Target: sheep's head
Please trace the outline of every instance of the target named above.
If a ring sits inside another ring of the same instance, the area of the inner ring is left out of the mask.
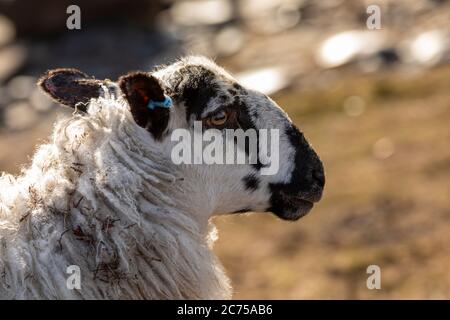
[[[183,187],[189,195],[186,200],[204,216],[251,211],[272,212],[283,219],[296,220],[310,211],[314,203],[320,200],[325,181],[322,163],[303,135],[274,101],[263,94],[243,87],[224,70],[205,58],[190,57],[151,73],[133,72],[121,77],[117,83],[105,82],[93,79],[76,69],[59,69],[48,72],[40,81],[41,87],[60,103],[74,107],[79,102],[85,103],[100,96],[106,86],[115,87],[121,94],[127,104],[135,122],[148,132],[148,142],[161,150],[168,162],[176,163],[183,177]],[[235,155],[228,158],[226,144],[234,146],[240,141],[228,129],[241,129],[245,132],[253,131],[257,136],[249,134],[237,150]],[[222,163],[203,159],[207,153],[217,158],[220,147],[223,152]],[[167,97],[171,97],[172,107],[158,107]],[[186,147],[192,147],[181,164],[173,157],[188,153]],[[239,152],[248,156],[245,164],[237,160]],[[199,140],[194,139],[198,133],[203,134]],[[188,136],[193,139],[187,141],[182,140]],[[271,146],[264,146],[268,139]],[[197,155],[200,149],[200,160]],[[180,134],[180,130],[188,135]],[[270,134],[275,129],[275,135]],[[211,133],[205,138],[207,132]]]

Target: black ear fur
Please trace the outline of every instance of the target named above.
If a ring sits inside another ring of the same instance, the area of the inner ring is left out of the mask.
[[[45,92],[58,102],[64,105],[74,108],[76,107],[82,111],[86,111],[86,106],[91,98],[99,98],[101,91],[101,81],[93,79],[84,73],[76,69],[66,68],[61,68],[59,69],[50,70],[38,80],[38,84],[44,92]]]
[[[160,139],[167,126],[170,112],[169,109],[163,108],[156,108],[152,110],[147,107],[150,100],[163,102],[165,98],[163,87],[158,79],[148,73],[142,72],[133,72],[119,78],[119,86],[129,104],[131,113],[136,123],[147,130],[152,133],[155,139]]]

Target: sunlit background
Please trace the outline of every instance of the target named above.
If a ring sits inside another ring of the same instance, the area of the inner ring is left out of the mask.
[[[392,1],[334,0],[230,0],[166,1],[87,0],[81,1],[53,0],[30,1],[20,0],[0,0],[0,171],[19,173],[22,166],[27,164],[37,144],[45,140],[57,115],[69,111],[57,107],[39,92],[35,85],[37,77],[49,68],[75,67],[99,78],[113,79],[130,70],[150,70],[155,64],[171,62],[182,54],[201,54],[211,57],[231,71],[243,84],[271,95],[286,111],[307,137],[324,161],[327,180],[324,198],[307,217],[295,223],[288,223],[268,214],[239,215],[215,219],[221,235],[215,249],[234,283],[234,298],[313,299],[450,298],[450,1],[438,0]],[[81,9],[81,30],[68,30],[66,7],[76,3]],[[368,265],[378,265],[381,269],[381,290],[369,290],[366,286]],[[368,5],[378,5],[381,11],[381,29],[369,30],[366,24]]]

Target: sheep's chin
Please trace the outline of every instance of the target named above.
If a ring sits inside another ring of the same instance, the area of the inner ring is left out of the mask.
[[[294,204],[291,202],[289,207],[280,212],[272,212],[276,215],[283,220],[291,221],[295,221],[298,220],[306,215],[310,212],[314,205],[312,202],[304,200],[299,199],[295,199],[295,206],[291,205]]]

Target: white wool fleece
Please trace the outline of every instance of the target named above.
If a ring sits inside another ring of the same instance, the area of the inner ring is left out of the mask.
[[[51,143],[40,146],[28,168],[19,177],[3,174],[0,178],[0,299],[216,299],[230,298],[230,285],[222,267],[210,249],[213,240],[214,226],[203,231],[182,200],[189,196],[177,185],[177,168],[164,160],[154,145],[148,143],[148,133],[134,122],[123,101],[106,98],[91,101],[88,115],[78,115],[56,122]],[[67,284],[67,266],[78,265],[81,272],[81,289],[68,289]]]

